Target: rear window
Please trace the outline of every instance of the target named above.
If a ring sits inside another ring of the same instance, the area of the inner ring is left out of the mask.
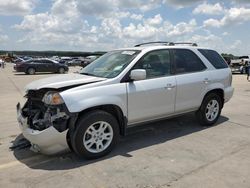
[[[216,51],[212,50],[203,49],[199,49],[199,52],[204,56],[205,56],[208,61],[217,69],[229,68],[228,67],[228,66],[225,61]]]

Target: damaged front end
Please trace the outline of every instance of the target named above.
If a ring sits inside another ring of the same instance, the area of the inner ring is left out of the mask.
[[[76,115],[69,113],[58,91],[52,91],[48,89],[42,89],[38,90],[29,90],[26,95],[27,100],[22,109],[18,103],[17,107],[17,118],[21,129],[25,138],[31,142],[31,149],[36,152],[40,152],[46,154],[54,154],[69,149],[67,142],[67,134],[70,124],[74,123],[76,119]]]

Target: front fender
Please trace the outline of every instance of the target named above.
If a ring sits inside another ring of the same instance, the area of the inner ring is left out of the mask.
[[[120,84],[115,84],[103,86],[101,86],[93,88],[88,88],[77,90],[67,90],[60,93],[69,111],[69,112],[74,113],[80,112],[86,109],[97,106],[104,105],[115,105],[121,108],[123,114],[127,116],[127,94],[126,87],[125,83],[118,83]]]

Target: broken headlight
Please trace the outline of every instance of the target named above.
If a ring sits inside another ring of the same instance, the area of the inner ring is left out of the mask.
[[[62,98],[58,92],[50,91],[48,92],[44,95],[44,96],[42,100],[45,104],[50,105],[59,105],[64,103],[64,102]]]

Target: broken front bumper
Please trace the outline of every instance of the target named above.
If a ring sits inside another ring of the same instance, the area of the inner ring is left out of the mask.
[[[39,152],[50,155],[62,152],[69,150],[69,148],[67,142],[67,138],[66,138],[68,129],[62,132],[58,132],[53,126],[48,127],[48,128],[41,131],[37,130],[30,129],[27,123],[27,118],[26,118],[22,115],[20,103],[18,103],[17,106],[17,118],[19,125],[24,137],[31,142],[31,150],[36,151],[34,152]]]

